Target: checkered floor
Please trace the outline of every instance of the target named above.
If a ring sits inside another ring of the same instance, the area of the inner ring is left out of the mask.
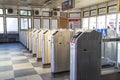
[[[31,54],[20,44],[19,43],[15,43],[13,44],[0,44],[0,80],[69,80],[69,75],[65,75],[53,77],[51,74],[51,69],[49,68],[44,68],[43,70],[41,63],[42,62],[37,62],[35,57],[34,59]]]

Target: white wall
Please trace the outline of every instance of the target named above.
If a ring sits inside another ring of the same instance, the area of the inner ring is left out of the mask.
[[[75,0],[75,8],[81,8],[90,6],[96,4],[102,3],[110,0]]]

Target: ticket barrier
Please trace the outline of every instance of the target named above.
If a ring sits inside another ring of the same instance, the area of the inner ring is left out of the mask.
[[[27,46],[29,46],[29,50],[31,53],[32,49],[32,37],[33,33],[38,29],[33,29],[31,30],[30,30],[28,34],[29,36],[29,42],[28,40],[29,45]]]
[[[19,36],[20,34],[20,41],[26,48],[26,39],[27,31],[20,31]]]
[[[101,44],[102,34],[99,32],[92,30],[94,31],[90,31],[80,32],[74,35],[70,43],[70,80],[100,80],[101,70]]]
[[[49,30],[43,29],[42,30],[38,32],[36,40],[36,53],[37,61],[41,61],[42,59],[42,39],[43,35],[42,37],[43,33],[44,33],[48,31]]]
[[[37,35],[39,31],[40,30],[35,30],[32,34],[32,54],[34,58],[36,55],[36,47]]]
[[[58,30],[49,30],[49,31],[43,34],[42,43],[42,66],[45,67],[50,67],[51,59],[51,38],[53,34],[54,33]]]
[[[64,29],[66,30],[61,30],[54,33],[51,40],[51,52],[52,50],[51,55],[51,68],[52,74],[53,74],[69,71],[70,69],[70,40],[72,37],[74,33],[74,31],[70,30],[68,30]]]

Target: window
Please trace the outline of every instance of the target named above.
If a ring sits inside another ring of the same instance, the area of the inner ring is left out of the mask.
[[[27,29],[31,28],[31,18],[21,18],[21,29]]]
[[[83,27],[81,28],[86,29],[90,28],[88,27],[89,19],[90,18],[83,18]]]
[[[58,27],[58,20],[54,20],[56,19],[52,20],[52,24],[51,29],[57,29]]]
[[[3,9],[0,9],[0,14],[3,14]]]
[[[30,17],[29,19],[29,29],[31,29],[32,28],[31,19]]]
[[[0,17],[0,33],[4,33],[3,21],[3,17]]]
[[[48,29],[49,29],[49,25],[50,25],[49,19],[43,19],[43,28]]]
[[[6,18],[7,28],[7,33],[18,33],[18,18]]]
[[[34,28],[40,29],[40,19],[34,19]]]
[[[20,13],[21,16],[31,16],[31,11],[29,10],[21,10]]]
[[[96,27],[96,17],[91,17],[90,20],[90,24],[89,29],[95,29]]]
[[[117,19],[116,14],[110,14],[112,15],[107,15],[107,23],[106,27],[108,27],[108,25],[111,29],[115,29],[116,27],[116,17]]]
[[[97,19],[97,28],[100,29],[105,28],[105,23],[106,19],[105,21],[105,16],[98,16]]]

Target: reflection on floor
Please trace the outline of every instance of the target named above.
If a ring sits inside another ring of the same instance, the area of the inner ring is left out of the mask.
[[[13,43],[15,44],[0,44],[0,80],[69,80],[69,74],[62,75],[60,76],[61,75],[53,77],[52,77],[51,73],[51,69],[49,68],[47,68],[43,69],[41,65],[41,62],[36,62],[36,59],[32,57],[32,56],[22,45],[18,43]]]

